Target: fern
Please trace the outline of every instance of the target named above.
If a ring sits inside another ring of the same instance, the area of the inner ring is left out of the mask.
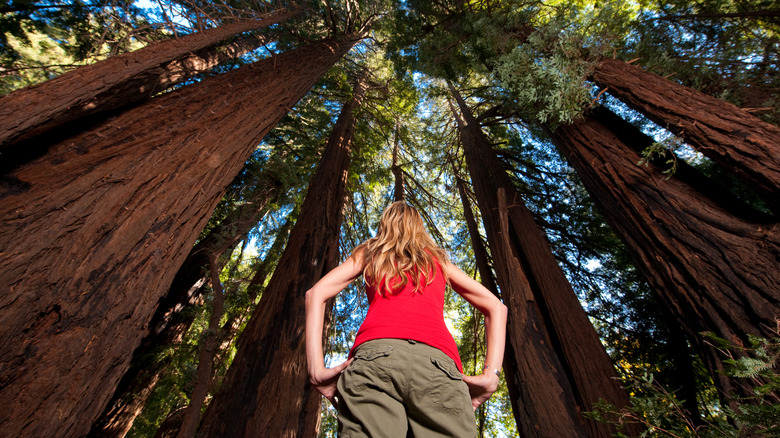
[[[759,379],[761,385],[755,388],[755,397],[732,397],[727,404],[736,407],[735,411],[725,405],[715,409],[720,415],[705,419],[704,425],[698,426],[683,408],[676,396],[654,380],[651,373],[645,373],[629,380],[628,390],[633,394],[628,408],[619,409],[603,401],[596,404],[591,412],[584,413],[589,418],[614,424],[619,429],[627,423],[642,423],[647,429],[641,436],[706,438],[713,437],[759,437],[780,436],[780,403],[777,395],[780,390],[780,377],[775,366],[780,358],[780,339],[748,338],[750,346],[737,345],[711,333],[701,333],[710,345],[718,349],[728,357],[724,362],[727,366],[726,373],[734,378]]]

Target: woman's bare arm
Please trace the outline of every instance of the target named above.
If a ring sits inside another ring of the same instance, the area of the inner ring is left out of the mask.
[[[472,398],[472,404],[475,409],[490,397],[497,388],[499,381],[496,371],[500,371],[504,354],[506,331],[507,309],[505,305],[481,284],[466,274],[452,263],[448,263],[446,267],[449,280],[454,290],[484,315],[486,328],[487,348],[485,360],[485,367],[481,375],[473,376],[464,376],[464,381],[468,384]]]
[[[326,274],[310,289],[306,292],[305,303],[306,312],[305,333],[305,344],[307,360],[307,367],[310,381],[317,389],[321,393],[333,403],[336,392],[336,384],[339,374],[348,366],[349,362],[345,362],[338,366],[329,369],[325,366],[323,350],[323,334],[325,303],[340,292],[362,273],[363,263],[360,257],[354,254],[341,264]]]

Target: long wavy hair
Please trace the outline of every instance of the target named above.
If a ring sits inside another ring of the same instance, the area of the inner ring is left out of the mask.
[[[367,284],[374,287],[379,291],[383,290],[393,294],[403,289],[411,279],[415,292],[421,291],[422,281],[426,285],[431,283],[436,274],[436,260],[441,264],[448,260],[446,253],[434,241],[427,232],[419,212],[404,202],[399,200],[386,208],[381,217],[376,236],[364,242],[354,249],[355,254],[361,253],[365,264],[363,275]]]

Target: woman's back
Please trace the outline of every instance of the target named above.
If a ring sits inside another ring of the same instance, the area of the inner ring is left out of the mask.
[[[472,409],[484,402],[496,390],[505,337],[506,309],[488,290],[452,264],[427,233],[419,212],[401,201],[389,206],[382,215],[376,236],[359,245],[345,262],[327,274],[306,293],[306,349],[310,380],[317,390],[338,406],[340,437],[378,437],[419,436],[475,437],[477,431]],[[322,345],[325,303],[362,274],[365,279],[370,306],[367,316],[358,333],[353,358],[333,368],[325,368]],[[444,323],[443,312],[445,287],[448,283],[464,298],[485,315],[487,342],[484,373],[476,376],[463,376],[455,342]]]
[[[417,291],[412,281],[408,281],[404,287],[392,293],[385,290],[384,282],[378,282],[374,285],[367,284],[366,290],[369,306],[366,318],[358,331],[353,349],[369,340],[385,338],[415,340],[439,349],[454,360],[458,368],[462,373],[462,366],[456,343],[446,326],[443,316],[446,280],[440,264],[436,262],[430,276],[431,280],[429,284],[421,283]],[[398,283],[401,279],[395,278],[390,284]]]

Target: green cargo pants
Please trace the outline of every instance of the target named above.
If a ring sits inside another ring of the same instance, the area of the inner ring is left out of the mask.
[[[355,359],[343,373],[338,381],[339,413],[339,438],[374,437],[401,438],[454,437],[475,438],[477,433],[474,413],[467,387],[454,361],[440,350],[420,342],[395,339],[379,339],[362,343],[354,353]]]

